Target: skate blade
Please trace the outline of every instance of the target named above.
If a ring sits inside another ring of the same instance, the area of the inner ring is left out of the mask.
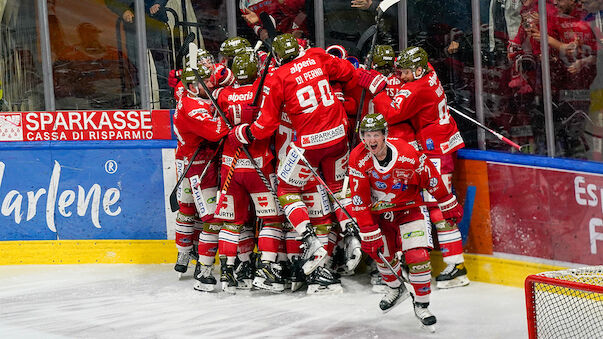
[[[178,280],[182,280],[183,276],[183,273],[182,272],[178,272],[178,273],[177,277],[178,275]]]
[[[466,275],[463,275],[447,281],[437,281],[435,286],[439,289],[446,289],[465,286],[469,285],[470,281]]]
[[[194,289],[195,290],[205,292],[210,292],[214,291],[215,287],[215,285],[211,284],[205,284],[201,283],[198,281],[196,281],[193,287]]]
[[[430,332],[431,333],[435,333],[436,331],[435,325],[427,325],[421,324],[422,329],[423,329]]]
[[[294,292],[302,288],[304,284],[304,282],[292,282],[291,285],[291,291]]]
[[[407,291],[402,295],[401,295],[395,303],[394,305],[387,309],[382,311],[384,314],[389,312],[400,304],[404,301],[410,297],[410,293]]]
[[[313,285],[308,285],[307,295],[328,295],[341,294],[343,293],[343,289],[341,285],[340,284],[336,284],[325,286],[324,286],[317,284],[311,284]]]
[[[302,267],[303,270],[305,275],[310,275],[317,267],[321,265],[326,261],[327,257],[327,251],[323,248],[319,248],[313,255],[313,260],[308,260]]]
[[[256,277],[253,281],[253,286],[257,287],[259,289],[277,293],[283,292],[284,290],[284,285],[282,284],[277,284],[269,285],[265,283],[265,278]]]
[[[238,280],[238,284],[237,289],[245,290],[249,290],[252,289],[253,286],[252,281],[251,279],[245,279],[241,280]]]
[[[236,294],[236,286],[228,286],[228,282],[223,282],[222,285],[222,291],[229,294]]]

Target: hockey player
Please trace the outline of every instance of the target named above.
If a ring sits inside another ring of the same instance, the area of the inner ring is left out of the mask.
[[[217,280],[211,275],[217,248],[218,232],[222,224],[213,215],[215,208],[215,197],[217,190],[217,166],[210,166],[204,177],[199,176],[212,155],[215,148],[215,143],[227,134],[228,130],[221,119],[214,117],[214,111],[213,107],[208,99],[208,95],[197,81],[196,77],[191,68],[182,73],[182,84],[186,90],[178,104],[174,119],[174,130],[179,142],[178,152],[177,156],[182,156],[185,162],[193,161],[193,165],[187,174],[188,180],[184,181],[177,228],[191,222],[196,212],[203,222],[203,229],[200,235],[198,251],[199,256],[194,276],[195,280],[194,289],[205,291],[212,291]],[[214,84],[211,80],[211,68],[206,65],[201,65],[198,70],[208,88],[213,88]],[[191,158],[197,147],[203,147],[195,160]]]
[[[230,69],[232,68],[232,62],[235,56],[244,52],[249,48],[251,48],[251,45],[249,41],[243,37],[235,36],[227,39],[221,44],[218,58],[218,62],[226,66]]]
[[[297,137],[293,142],[305,152],[304,157],[314,166],[321,169],[330,188],[334,192],[341,191],[348,155],[348,150],[346,137],[347,123],[343,106],[334,96],[329,81],[356,82],[354,68],[349,62],[329,56],[323,49],[313,48],[300,52],[298,41],[290,33],[276,36],[273,43],[275,58],[280,67],[275,70],[263,89],[265,96],[260,116],[252,125],[242,124],[236,127],[229,136],[229,141],[238,145],[251,143],[255,139],[263,140],[270,137],[278,127],[282,111],[290,118]],[[278,173],[278,197],[287,217],[297,232],[302,236],[305,248],[302,256],[304,272],[309,275],[326,260],[326,253],[309,220],[308,210],[301,197],[301,190],[311,176],[311,171],[300,161],[298,153],[290,149],[284,163]],[[348,221],[338,215],[338,219],[345,225]],[[340,210],[335,213],[344,214]]]
[[[178,249],[178,258],[174,268],[180,275],[186,272],[191,258],[197,260],[198,256],[197,252],[199,236],[203,228],[203,222],[197,214],[192,221],[182,221],[183,216],[179,214],[177,218],[175,233],[176,244]],[[205,49],[199,49],[197,55],[198,68],[212,71],[210,73],[208,87],[213,88],[231,83],[234,79],[230,70],[219,64],[215,64],[212,56]],[[188,92],[180,79],[182,71],[175,71],[170,73],[170,86],[174,87],[174,97],[177,103],[180,103],[181,98]],[[179,177],[186,166],[181,148],[183,147],[179,142],[176,154],[176,166]],[[178,198],[180,199],[184,190],[182,184],[178,191]],[[194,75],[189,71],[189,83],[194,80]],[[190,66],[190,61],[187,56],[186,64]]]
[[[261,253],[261,266],[256,271],[256,276],[253,283],[257,287],[279,292],[284,290],[284,283],[281,276],[282,267],[276,262],[279,247],[284,238],[282,224],[284,217],[279,212],[278,202],[270,191],[264,185],[248,158],[243,153],[238,160],[223,203],[218,209],[218,217],[226,221],[220,234],[219,247],[220,256],[224,255],[228,257],[227,270],[232,271],[237,249],[237,241],[241,230],[248,216],[248,209],[250,201],[254,204],[256,215],[263,220],[263,226],[259,233],[258,249]],[[235,125],[243,123],[252,123],[255,119],[258,111],[256,107],[251,106],[258,84],[256,80],[258,65],[254,55],[250,53],[242,53],[234,57],[232,65],[233,72],[237,80],[237,84],[218,90],[218,102],[220,106],[227,114],[230,121]],[[272,163],[273,156],[270,147],[270,139],[263,139],[250,145],[249,150],[255,161],[262,170],[267,179],[275,174]],[[222,186],[237,150],[232,144],[227,143],[224,148],[222,158]],[[236,285],[236,281],[225,281],[232,286]]]
[[[382,113],[389,124],[396,124],[407,119],[416,133],[416,137],[419,147],[429,158],[440,172],[448,190],[452,190],[451,183],[456,151],[464,146],[464,142],[457,128],[454,119],[450,116],[443,88],[434,70],[428,67],[427,54],[421,47],[410,47],[401,52],[396,62],[396,67],[400,77],[405,83],[393,100],[385,92],[381,92],[386,86],[385,76],[368,71],[361,74],[360,86],[366,86],[375,96],[374,101],[376,110]],[[469,282],[464,264],[461,235],[454,220],[445,220],[437,207],[434,199],[425,193],[425,200],[429,207],[431,221],[436,225],[438,240],[444,261],[448,265],[436,278],[438,288],[447,288],[467,285]]]
[[[424,326],[433,326],[436,322],[436,317],[428,310],[430,291],[431,272],[429,253],[433,246],[430,231],[420,193],[422,189],[427,189],[437,200],[441,209],[447,218],[462,218],[462,208],[451,193],[449,193],[434,165],[423,155],[403,140],[387,140],[387,123],[382,114],[370,113],[362,121],[360,127],[361,143],[351,153],[349,170],[353,204],[351,212],[359,224],[363,250],[377,262],[379,270],[388,287],[386,294],[380,302],[379,307],[386,313],[408,296],[405,286],[396,278],[379,257],[379,251],[390,262],[397,275],[401,275],[401,265],[395,254],[399,251],[403,251],[409,270],[409,281],[413,288],[415,314]]]

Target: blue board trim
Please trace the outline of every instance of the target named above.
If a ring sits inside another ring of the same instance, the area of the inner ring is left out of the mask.
[[[66,150],[89,149],[141,149],[176,148],[177,144],[177,140],[131,140],[127,141],[47,141],[25,142],[0,142],[0,151],[9,150]]]
[[[474,160],[478,160],[529,166],[558,169],[575,171],[592,173],[603,174],[603,163],[579,160],[557,158],[553,158],[542,156],[522,154],[513,154],[504,152],[463,149],[458,151],[458,157],[463,159]]]

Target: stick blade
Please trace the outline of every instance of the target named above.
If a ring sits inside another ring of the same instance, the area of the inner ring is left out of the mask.
[[[188,67],[192,68],[193,69],[198,69],[198,62],[197,58],[198,52],[198,48],[196,44],[190,41],[189,46],[189,63]]]
[[[392,6],[400,1],[401,0],[384,0],[379,4],[378,9],[381,13],[383,13]]]
[[[172,212],[175,212],[179,210],[179,204],[177,198],[176,191],[173,191],[169,198],[170,206]]]

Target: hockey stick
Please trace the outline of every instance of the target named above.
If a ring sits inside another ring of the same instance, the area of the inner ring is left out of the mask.
[[[188,54],[189,47],[189,43],[193,42],[194,41],[196,37],[194,32],[190,32],[185,38],[182,42],[182,44],[176,56],[176,62],[180,67],[177,66],[178,69],[182,68],[187,66],[182,62],[182,58],[187,54]]]
[[[203,147],[203,144],[200,144],[194,153],[189,163],[177,182],[171,193],[169,198],[171,211],[175,212],[179,210],[179,206],[177,198],[177,192],[178,188],[192,165],[196,157],[200,151]],[[224,141],[224,139],[222,139],[216,150],[206,165],[200,177],[201,178],[204,176],[213,158],[215,157]]]
[[[356,48],[358,52],[362,51],[363,48],[367,40],[373,36],[377,31],[377,25],[375,24],[373,25],[372,25],[366,30],[362,34],[359,39],[357,45],[356,43]]]
[[[376,43],[379,31],[378,27],[382,17],[386,10],[399,1],[400,0],[383,0],[379,5],[377,9],[377,14],[376,19],[375,30],[374,34],[372,38],[371,46],[369,52],[365,61],[365,67],[368,69],[372,69],[372,62],[374,50]],[[359,103],[357,110],[354,134],[352,138],[351,147],[355,146],[357,136],[360,124],[360,121],[367,90],[363,87]]]
[[[519,151],[521,151],[521,146],[515,143],[509,139],[505,137],[499,133],[487,127],[476,120],[468,116],[451,106],[447,107],[457,114],[475,124],[479,127],[489,132],[502,141],[515,148]]]
[[[232,158],[232,162],[227,173],[224,183],[221,189],[219,198],[216,204],[216,208],[214,214],[218,215],[225,198],[227,192],[231,182],[238,160],[239,160],[242,148],[240,146],[236,151],[234,157]]]
[[[291,142],[290,147],[297,153],[299,157],[310,170],[315,178],[319,183],[319,184],[323,186],[329,195],[335,202],[344,213],[350,219],[354,226],[353,232],[358,233],[359,231],[359,227],[357,223],[350,214],[344,207],[340,202],[335,195],[316,171],[311,165],[305,157],[301,151],[295,144]]]
[[[232,130],[233,126],[227,118],[225,114],[222,110],[213,96],[211,92],[203,80],[198,72],[198,66],[196,61],[196,52],[197,46],[193,43],[191,43],[189,49],[189,54],[191,54],[191,59],[190,57],[192,69],[195,76],[202,87],[207,94],[210,100],[214,106],[217,112],[224,121],[227,127]],[[257,173],[264,184],[269,191],[276,197],[276,193],[268,181],[250,153],[246,145],[242,145],[241,147],[246,156],[248,157]],[[195,55],[192,56],[193,49]]]

